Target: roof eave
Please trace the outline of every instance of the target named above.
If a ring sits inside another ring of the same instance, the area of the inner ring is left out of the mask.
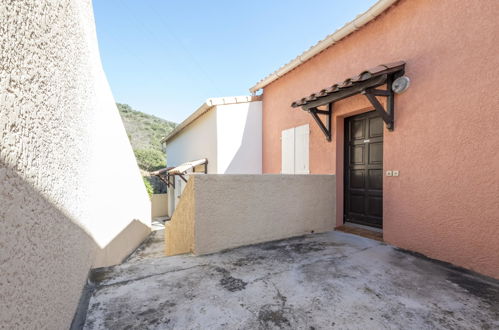
[[[379,0],[365,12],[359,15],[353,20],[347,23],[342,27],[319,42],[288,63],[266,77],[249,89],[252,94],[254,94],[258,91],[289,72],[339,41],[365,25],[377,17],[399,0]]]
[[[232,97],[210,98],[205,101],[201,106],[186,119],[176,127],[176,128],[160,141],[160,143],[165,143],[171,140],[180,133],[188,126],[195,121],[205,113],[209,111],[213,108],[220,105],[225,105],[246,103],[258,101],[262,101],[260,96],[234,96]]]

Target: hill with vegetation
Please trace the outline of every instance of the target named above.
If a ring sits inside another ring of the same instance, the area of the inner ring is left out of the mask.
[[[161,151],[161,139],[169,133],[176,127],[175,123],[161,118],[132,109],[132,107],[126,104],[117,103],[117,105],[131,143],[134,150],[147,149],[153,149]]]
[[[158,117],[135,110],[127,104],[116,103],[137,160],[137,162],[144,175],[148,172],[166,167],[166,159],[161,144],[161,139],[167,135],[176,127],[175,123]],[[146,180],[152,184],[155,193],[164,192],[165,188],[161,185],[160,181],[147,177]]]

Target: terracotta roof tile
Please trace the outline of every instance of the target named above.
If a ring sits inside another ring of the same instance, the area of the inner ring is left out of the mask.
[[[386,64],[379,65],[370,69],[362,71],[361,73],[355,76],[348,78],[341,82],[339,82],[327,88],[323,89],[319,92],[310,94],[308,97],[304,97],[298,100],[294,101],[291,105],[293,107],[299,107],[304,105],[321,97],[327,96],[331,94],[339,91],[353,86],[358,83],[377,77],[386,73],[390,73],[399,68],[402,69],[406,63],[403,61],[399,61]]]
[[[378,66],[371,68],[365,71],[367,72],[371,74],[371,75],[375,75],[381,72],[386,70],[388,68],[384,65],[378,65]]]

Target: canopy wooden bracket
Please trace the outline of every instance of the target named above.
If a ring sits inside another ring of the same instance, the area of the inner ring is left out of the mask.
[[[321,130],[326,136],[327,141],[331,141],[332,134],[332,130],[331,127],[333,103],[329,103],[328,105],[327,103],[327,110],[320,110],[316,107],[314,107],[306,109],[312,116],[320,128]],[[326,119],[325,123],[323,122],[319,116],[320,115],[325,115]]]
[[[381,117],[385,123],[388,130],[393,131],[394,129],[394,93],[391,87],[393,80],[393,76],[389,75],[387,78],[387,90],[381,90],[373,88],[368,88],[361,92],[361,94],[365,95],[376,111]],[[376,97],[386,97],[386,110]]]
[[[208,161],[207,158],[204,164],[204,174],[207,174],[208,168]],[[192,170],[193,173],[197,172],[196,171],[195,167],[193,167]]]
[[[168,175],[167,174],[166,179],[162,176],[161,175],[157,175],[157,177],[169,187],[172,184],[170,184],[168,179]]]
[[[160,174],[155,175],[164,183],[166,184],[168,190],[168,188],[176,189],[175,188],[175,180],[170,180],[170,179],[172,176],[168,174],[166,174],[166,177]]]
[[[327,141],[331,141],[332,137],[332,120],[333,104],[341,100],[360,94],[364,95],[385,123],[388,130],[393,131],[394,127],[394,93],[392,89],[393,81],[404,74],[404,69],[405,63],[399,62],[389,65],[381,65],[385,68],[381,71],[377,68],[363,72],[358,76],[350,78],[340,84],[336,84],[329,88],[292,103],[291,106],[295,108],[300,107],[305,111],[310,113],[314,120],[326,137]],[[386,97],[386,109],[378,99],[378,97]],[[327,105],[327,110],[320,110],[319,107]],[[386,89],[377,89],[384,85],[386,85]]]
[[[187,179],[185,178],[183,174],[175,174],[177,175],[186,183],[187,183]]]

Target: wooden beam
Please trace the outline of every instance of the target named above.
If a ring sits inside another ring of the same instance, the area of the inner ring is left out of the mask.
[[[391,95],[393,93],[391,93],[387,90],[380,90],[376,89],[372,88],[374,89],[369,89],[369,93],[372,95],[379,96],[387,97]]]
[[[329,140],[327,141],[331,141],[332,137],[332,119],[333,107],[333,103],[329,103],[328,106],[328,110],[329,114],[327,118],[327,126],[329,133]]]
[[[393,130],[394,119],[393,112],[393,92],[388,92],[392,95],[388,95],[388,101],[387,103],[389,111],[386,111],[382,105],[378,100],[375,95],[377,95],[372,90],[368,89],[361,94],[364,94],[373,106],[378,114],[381,116],[386,125],[389,130]]]
[[[313,118],[316,122],[321,130],[326,135],[327,141],[331,141],[331,118],[332,114],[331,111],[327,111],[327,122],[325,126],[324,124],[320,118],[317,113],[317,109],[312,107],[309,111]],[[328,106],[328,109],[332,110],[332,107]]]
[[[184,174],[178,174],[176,175],[180,176],[181,179],[186,183],[187,183],[187,179],[184,179],[186,178],[182,175]]]
[[[308,111],[312,108],[316,108],[327,104],[336,102],[343,99],[356,95],[369,88],[372,88],[380,86],[386,83],[387,79],[387,75],[381,75],[373,79],[365,81],[366,82],[357,83],[351,87],[346,88],[337,92],[332,93],[329,95],[321,97],[302,106],[303,110]]]

